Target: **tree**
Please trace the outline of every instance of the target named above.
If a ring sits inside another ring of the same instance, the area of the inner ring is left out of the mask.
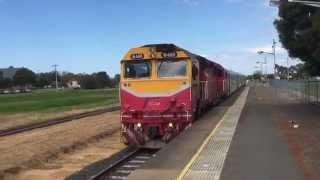
[[[55,77],[56,79],[55,73],[53,70],[52,72],[48,72],[42,73],[37,74],[37,79],[36,86],[38,87],[42,87],[48,85],[53,85],[54,87],[55,83]],[[58,76],[58,83],[61,82],[61,76]]]
[[[112,87],[117,87],[119,85],[120,79],[120,74],[116,74],[112,80]]]
[[[281,79],[286,79],[288,78],[289,68],[287,67],[276,64],[275,66],[277,74],[280,78]]]
[[[38,75],[38,77],[37,77],[35,85],[38,87],[43,88],[43,87],[51,84],[49,80],[49,79],[44,76]]]
[[[34,72],[26,68],[22,68],[16,72],[13,78],[14,85],[24,86],[29,85],[34,85],[36,81],[36,76]]]
[[[262,76],[262,71],[258,70],[254,72],[253,75],[253,79],[257,80],[261,80]]]
[[[81,77],[80,84],[82,88],[87,89],[95,89],[97,88],[97,84],[95,79],[94,76],[90,75],[84,75],[82,76]]]
[[[12,80],[8,78],[1,78],[0,81],[0,89],[6,89],[12,87]]]
[[[109,75],[105,72],[98,72],[98,73],[91,75],[94,76],[96,81],[97,87],[98,88],[102,88],[111,87],[111,81]]]
[[[62,86],[67,86],[67,84],[71,81],[78,81],[79,79],[80,78],[76,75],[70,72],[64,71],[61,73],[61,81],[60,81],[62,84]]]
[[[279,38],[284,48],[288,50],[290,57],[298,58],[305,62],[304,66],[308,71],[312,75],[320,75],[320,16],[320,12],[319,8],[318,8],[292,3],[282,2],[279,8],[279,19],[274,22],[275,25],[279,33]]]

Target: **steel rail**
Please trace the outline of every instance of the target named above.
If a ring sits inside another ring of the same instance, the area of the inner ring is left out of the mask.
[[[105,168],[101,170],[96,174],[90,177],[89,180],[98,180],[102,178],[106,173],[120,164],[129,159],[137,153],[138,153],[139,149],[140,148],[136,148],[131,150],[130,148],[126,148],[126,149],[122,151],[126,151],[128,152],[124,155],[120,157],[108,166]]]
[[[129,147],[118,153],[122,155],[120,155],[104,168],[100,170],[95,174],[89,177],[88,179],[91,180],[118,179],[125,179],[134,171],[138,169],[143,165],[147,163],[160,149],[138,148]]]
[[[24,132],[30,131],[36,129],[44,128],[47,127],[64,123],[75,120],[78,120],[87,117],[94,116],[102,114],[109,112],[116,111],[120,109],[120,107],[118,106],[113,106],[115,107],[104,108],[106,109],[101,109],[93,111],[76,114],[59,118],[55,118],[47,121],[45,122],[29,125],[17,128],[7,129],[9,130],[4,130],[0,131],[0,137],[4,137],[6,136],[18,134]]]

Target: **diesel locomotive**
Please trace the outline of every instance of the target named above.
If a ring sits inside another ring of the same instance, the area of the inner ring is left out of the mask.
[[[203,57],[171,44],[153,44],[131,49],[130,49],[121,62],[120,95],[120,102],[121,108],[120,112],[121,124],[121,135],[124,143],[129,145],[142,146],[149,142],[158,141],[165,143],[169,141],[174,137],[187,128],[195,121],[200,113],[202,113],[211,106],[219,102],[230,95],[245,84],[245,77],[241,74],[226,70],[224,67]]]

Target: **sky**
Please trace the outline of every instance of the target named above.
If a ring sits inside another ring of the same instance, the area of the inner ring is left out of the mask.
[[[173,43],[192,52],[206,57],[221,64],[227,68],[245,74],[250,74],[257,69],[256,61],[265,59],[257,54],[257,50],[271,51],[272,39],[279,39],[272,22],[277,18],[277,7],[270,7],[267,0],[0,0],[0,69],[11,66],[31,68],[34,72],[45,72],[53,70],[52,64],[59,64],[58,71],[67,71],[75,73],[90,73],[100,71],[105,71],[112,76],[119,72],[119,62],[127,51],[131,48],[153,43]],[[277,47],[277,63],[286,65],[286,52],[278,42]],[[268,57],[268,72],[272,72],[272,57]]]

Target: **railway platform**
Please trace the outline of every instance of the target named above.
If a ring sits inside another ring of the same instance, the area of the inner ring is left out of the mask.
[[[292,180],[317,179],[312,172],[312,168],[306,161],[306,157],[302,157],[301,153],[307,154],[295,146],[299,144],[289,137],[289,143],[286,135],[287,131],[293,132],[304,131],[301,129],[294,129],[290,120],[298,116],[299,111],[293,111],[291,102],[283,101],[278,97],[284,95],[268,87],[260,86],[253,86],[235,94],[225,102],[214,108],[206,114],[188,130],[179,136],[158,153],[156,157],[152,159],[140,169],[133,172],[129,177],[130,180],[145,179],[159,180],[170,179],[192,179],[251,180],[279,180],[288,179]],[[313,119],[317,117],[317,111],[313,111],[306,115],[309,119]],[[313,155],[317,149],[313,147]],[[286,129],[286,133],[283,133],[283,129]],[[279,123],[279,115],[281,120]]]

